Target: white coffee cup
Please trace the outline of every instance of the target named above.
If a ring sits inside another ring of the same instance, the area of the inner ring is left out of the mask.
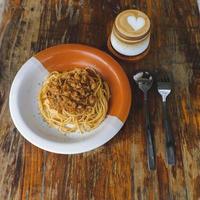
[[[127,10],[122,12],[116,17],[111,34],[110,39],[112,47],[119,53],[126,56],[136,56],[142,53],[149,47],[150,37],[150,21],[147,15],[142,12],[138,10],[130,9],[132,10]]]

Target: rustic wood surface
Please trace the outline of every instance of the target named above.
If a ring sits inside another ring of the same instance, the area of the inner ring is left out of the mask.
[[[12,199],[77,200],[97,200],[164,199],[192,199],[196,200],[200,199],[200,18],[196,0],[169,1],[161,0],[22,0],[2,0],[0,4],[0,164],[0,200]],[[118,60],[126,72],[133,88],[133,103],[128,120],[117,136],[103,146],[93,151],[78,155],[58,155],[44,151],[32,145],[21,136],[13,124],[10,115],[8,105],[9,90],[14,76],[24,62],[38,51],[57,44],[66,43],[81,43],[91,45],[107,52],[106,42],[115,16],[121,11],[128,8],[137,8],[147,13],[152,20],[152,36],[150,53],[141,61],[133,64]],[[155,138],[157,161],[157,169],[153,172],[149,172],[147,164],[143,114],[142,94],[132,82],[131,77],[133,73],[141,69],[147,69],[153,72],[157,69],[165,69],[174,76],[174,89],[169,99],[170,117],[176,143],[177,164],[173,167],[166,165],[163,128],[162,127],[162,117],[161,100],[154,87],[151,91],[150,96],[151,112]]]

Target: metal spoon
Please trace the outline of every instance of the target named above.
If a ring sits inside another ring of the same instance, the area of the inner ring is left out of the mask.
[[[150,117],[148,109],[147,97],[147,93],[150,88],[151,88],[153,81],[153,79],[151,75],[147,72],[140,72],[133,76],[133,78],[138,85],[141,90],[143,91],[144,95],[144,108],[145,116],[146,132],[147,148],[148,166],[150,170],[151,170],[155,169],[155,165],[156,165],[155,161],[155,157],[153,139],[153,135],[151,127]]]

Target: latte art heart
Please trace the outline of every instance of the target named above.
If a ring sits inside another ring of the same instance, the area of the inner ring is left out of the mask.
[[[145,24],[145,20],[141,17],[136,18],[135,16],[128,16],[127,19],[128,24],[136,31],[142,28]]]

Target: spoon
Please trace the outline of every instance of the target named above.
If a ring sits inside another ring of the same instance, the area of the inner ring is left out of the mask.
[[[154,170],[155,168],[155,157],[153,139],[153,135],[151,126],[150,117],[148,109],[147,94],[148,90],[152,87],[153,79],[151,75],[147,72],[140,72],[133,76],[133,78],[138,85],[139,89],[143,91],[144,95],[144,106],[145,118],[146,132],[147,152],[148,162],[148,166],[150,170]]]

